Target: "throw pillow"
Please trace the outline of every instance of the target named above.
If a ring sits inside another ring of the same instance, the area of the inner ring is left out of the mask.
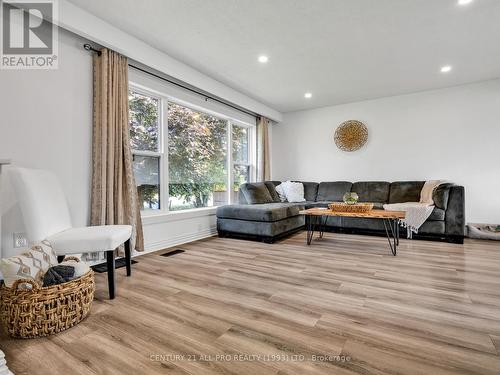
[[[446,183],[448,181],[442,180],[429,180],[424,183],[424,185],[421,191],[420,199],[420,203],[424,203],[432,205],[434,204],[433,198],[433,194],[434,190],[442,184]]]
[[[247,183],[242,185],[241,189],[249,205],[250,204],[256,204],[273,203],[273,200],[270,194],[268,189],[264,183]]]
[[[276,187],[274,183],[270,181],[263,182],[266,186],[273,200],[273,202],[277,203],[281,201],[279,196],[276,190]]]
[[[304,187],[302,183],[298,182],[296,182],[286,181],[283,185],[287,201],[295,203],[296,202],[303,202],[305,201],[304,192]]]
[[[280,201],[282,202],[286,202],[287,200],[285,192],[283,183],[282,183],[276,186],[276,192],[278,193]]]
[[[45,242],[34,246],[27,252],[17,256],[13,256],[5,259],[0,259],[0,270],[3,276],[5,285],[10,288],[16,280],[23,279],[33,280],[42,285],[43,276],[50,267],[57,265],[57,257],[53,249],[48,243]]]

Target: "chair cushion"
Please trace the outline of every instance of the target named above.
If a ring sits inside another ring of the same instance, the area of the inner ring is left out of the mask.
[[[343,181],[336,182],[321,182],[318,187],[318,191],[316,201],[338,201],[336,202],[342,201],[345,193],[351,191],[352,183]]]
[[[218,218],[238,219],[240,220],[272,222],[282,220],[291,217],[299,215],[299,211],[304,208],[304,204],[290,203],[268,203],[270,204],[248,205],[228,205],[217,208],[216,214]]]
[[[359,202],[365,202],[384,203],[388,202],[389,196],[390,182],[374,181],[369,181],[367,182],[357,182],[352,185],[351,191],[357,193],[359,197]]]
[[[389,203],[397,203],[416,202],[420,202],[420,194],[425,181],[404,181],[400,182],[395,182],[391,183],[390,188]]]
[[[240,189],[243,193],[248,204],[257,204],[272,203],[273,199],[265,183],[246,183],[241,185]]]
[[[129,225],[106,225],[104,226],[94,226],[69,229],[49,237],[47,239],[58,255],[71,254],[76,254],[88,252],[93,252],[113,250],[117,248],[129,239],[133,228]]]

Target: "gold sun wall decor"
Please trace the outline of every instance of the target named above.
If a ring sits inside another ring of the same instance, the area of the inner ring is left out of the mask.
[[[361,148],[366,142],[368,138],[368,130],[366,126],[361,122],[356,120],[350,120],[342,123],[336,130],[334,136],[334,141],[338,148],[344,151],[350,152],[355,151]]]

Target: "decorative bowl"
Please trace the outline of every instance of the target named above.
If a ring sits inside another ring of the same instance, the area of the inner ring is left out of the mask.
[[[358,194],[355,192],[346,192],[343,197],[343,199],[344,203],[349,204],[355,204],[358,202],[359,198]]]

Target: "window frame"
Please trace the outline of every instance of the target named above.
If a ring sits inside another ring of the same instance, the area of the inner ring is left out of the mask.
[[[144,209],[142,205],[141,213],[158,212],[163,212],[163,207],[165,202],[164,198],[169,198],[164,193],[162,187],[165,177],[165,168],[168,168],[168,154],[165,153],[163,122],[165,113],[163,101],[160,95],[152,91],[146,90],[141,87],[135,85],[129,84],[128,92],[135,92],[141,95],[149,97],[158,100],[158,151],[150,151],[138,150],[131,148],[132,158],[136,155],[139,156],[159,157],[159,182],[160,186],[159,191],[159,203],[160,208],[158,210],[152,209]],[[168,184],[168,175],[167,178],[167,186]]]
[[[226,135],[227,137],[227,184],[227,204],[235,203],[232,197],[232,188],[234,180],[233,171],[234,166],[232,154],[233,154],[232,143],[233,125],[246,128],[248,132],[248,156],[249,176],[249,182],[255,181],[256,177],[256,124],[250,124],[219,112],[214,111],[189,102],[163,92],[148,88],[140,84],[130,81],[128,90],[139,94],[151,97],[159,100],[159,117],[158,115],[159,127],[158,132],[159,148],[158,152],[136,150],[132,149],[132,155],[159,157],[160,173],[160,209],[141,209],[141,217],[164,215],[181,215],[198,211],[215,210],[216,206],[169,211],[169,180],[168,147],[168,113],[169,103],[171,103],[210,115],[226,121],[227,127]],[[247,165],[240,163],[236,163],[236,165]]]
[[[244,166],[249,167],[249,182],[252,182],[256,180],[256,171],[254,159],[255,159],[254,153],[256,148],[254,136],[255,132],[255,126],[251,126],[242,122],[232,120],[234,121],[228,121],[228,142],[230,150],[230,154],[228,157],[228,171],[229,169],[228,177],[229,195],[228,200],[230,204],[239,203],[233,199],[233,192],[234,176],[233,174],[235,166]],[[233,141],[233,126],[244,128],[247,130],[248,151],[247,160],[247,164],[233,159],[233,151],[232,147]]]

